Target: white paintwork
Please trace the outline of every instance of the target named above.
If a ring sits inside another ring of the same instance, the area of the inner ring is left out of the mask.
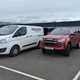
[[[6,51],[1,53],[0,51],[0,54],[9,54],[11,49],[14,45],[19,45],[20,46],[20,50],[28,49],[29,48],[37,46],[39,42],[42,38],[44,34],[43,29],[43,28],[39,26],[35,26],[21,25],[17,25],[18,27],[12,34],[4,36],[1,35],[0,37],[0,41],[3,40],[7,40],[7,42],[5,43],[0,43],[0,49],[3,48],[7,48],[7,50]],[[17,31],[22,27],[26,27],[27,31],[26,35],[18,37],[13,37],[13,36],[16,32]],[[26,45],[34,43],[36,42],[36,44],[24,47],[21,46]],[[38,31],[40,30],[37,31],[33,31],[32,28],[37,29],[38,28],[42,30]],[[31,37],[29,36],[32,35]],[[40,35],[41,35],[41,36],[40,37]]]
[[[78,80],[80,76],[80,70],[73,79],[74,80]]]

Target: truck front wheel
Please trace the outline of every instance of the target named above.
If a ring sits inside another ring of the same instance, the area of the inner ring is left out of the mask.
[[[79,49],[79,43],[77,43],[76,46],[77,49]]]
[[[72,45],[68,44],[66,49],[64,51],[64,56],[70,56],[70,52],[71,46]]]

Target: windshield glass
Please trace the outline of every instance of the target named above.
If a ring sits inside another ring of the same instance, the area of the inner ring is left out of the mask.
[[[58,28],[54,29],[51,33],[51,34],[56,35],[69,35],[72,31],[71,32],[70,28]]]
[[[18,27],[17,25],[7,25],[9,26],[4,26],[0,28],[0,35],[8,35],[13,33]]]

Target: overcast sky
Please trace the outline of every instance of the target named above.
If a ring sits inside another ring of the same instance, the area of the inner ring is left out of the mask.
[[[27,14],[25,15],[30,14],[38,14],[36,13],[40,14],[44,14],[47,15],[47,14],[56,16],[56,17],[60,16],[58,17],[62,16],[60,17],[64,16],[62,17],[67,16],[80,16],[80,0],[0,0],[0,15],[5,15],[3,16],[12,15],[17,15],[21,14],[22,15]]]

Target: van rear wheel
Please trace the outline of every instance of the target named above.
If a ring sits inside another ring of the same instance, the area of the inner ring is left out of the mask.
[[[20,52],[20,48],[17,46],[15,46],[11,48],[9,56],[12,57],[17,56]]]
[[[47,50],[46,49],[42,49],[42,53],[45,54],[47,54]]]
[[[37,45],[37,48],[40,49],[39,44],[40,46],[40,40]]]

